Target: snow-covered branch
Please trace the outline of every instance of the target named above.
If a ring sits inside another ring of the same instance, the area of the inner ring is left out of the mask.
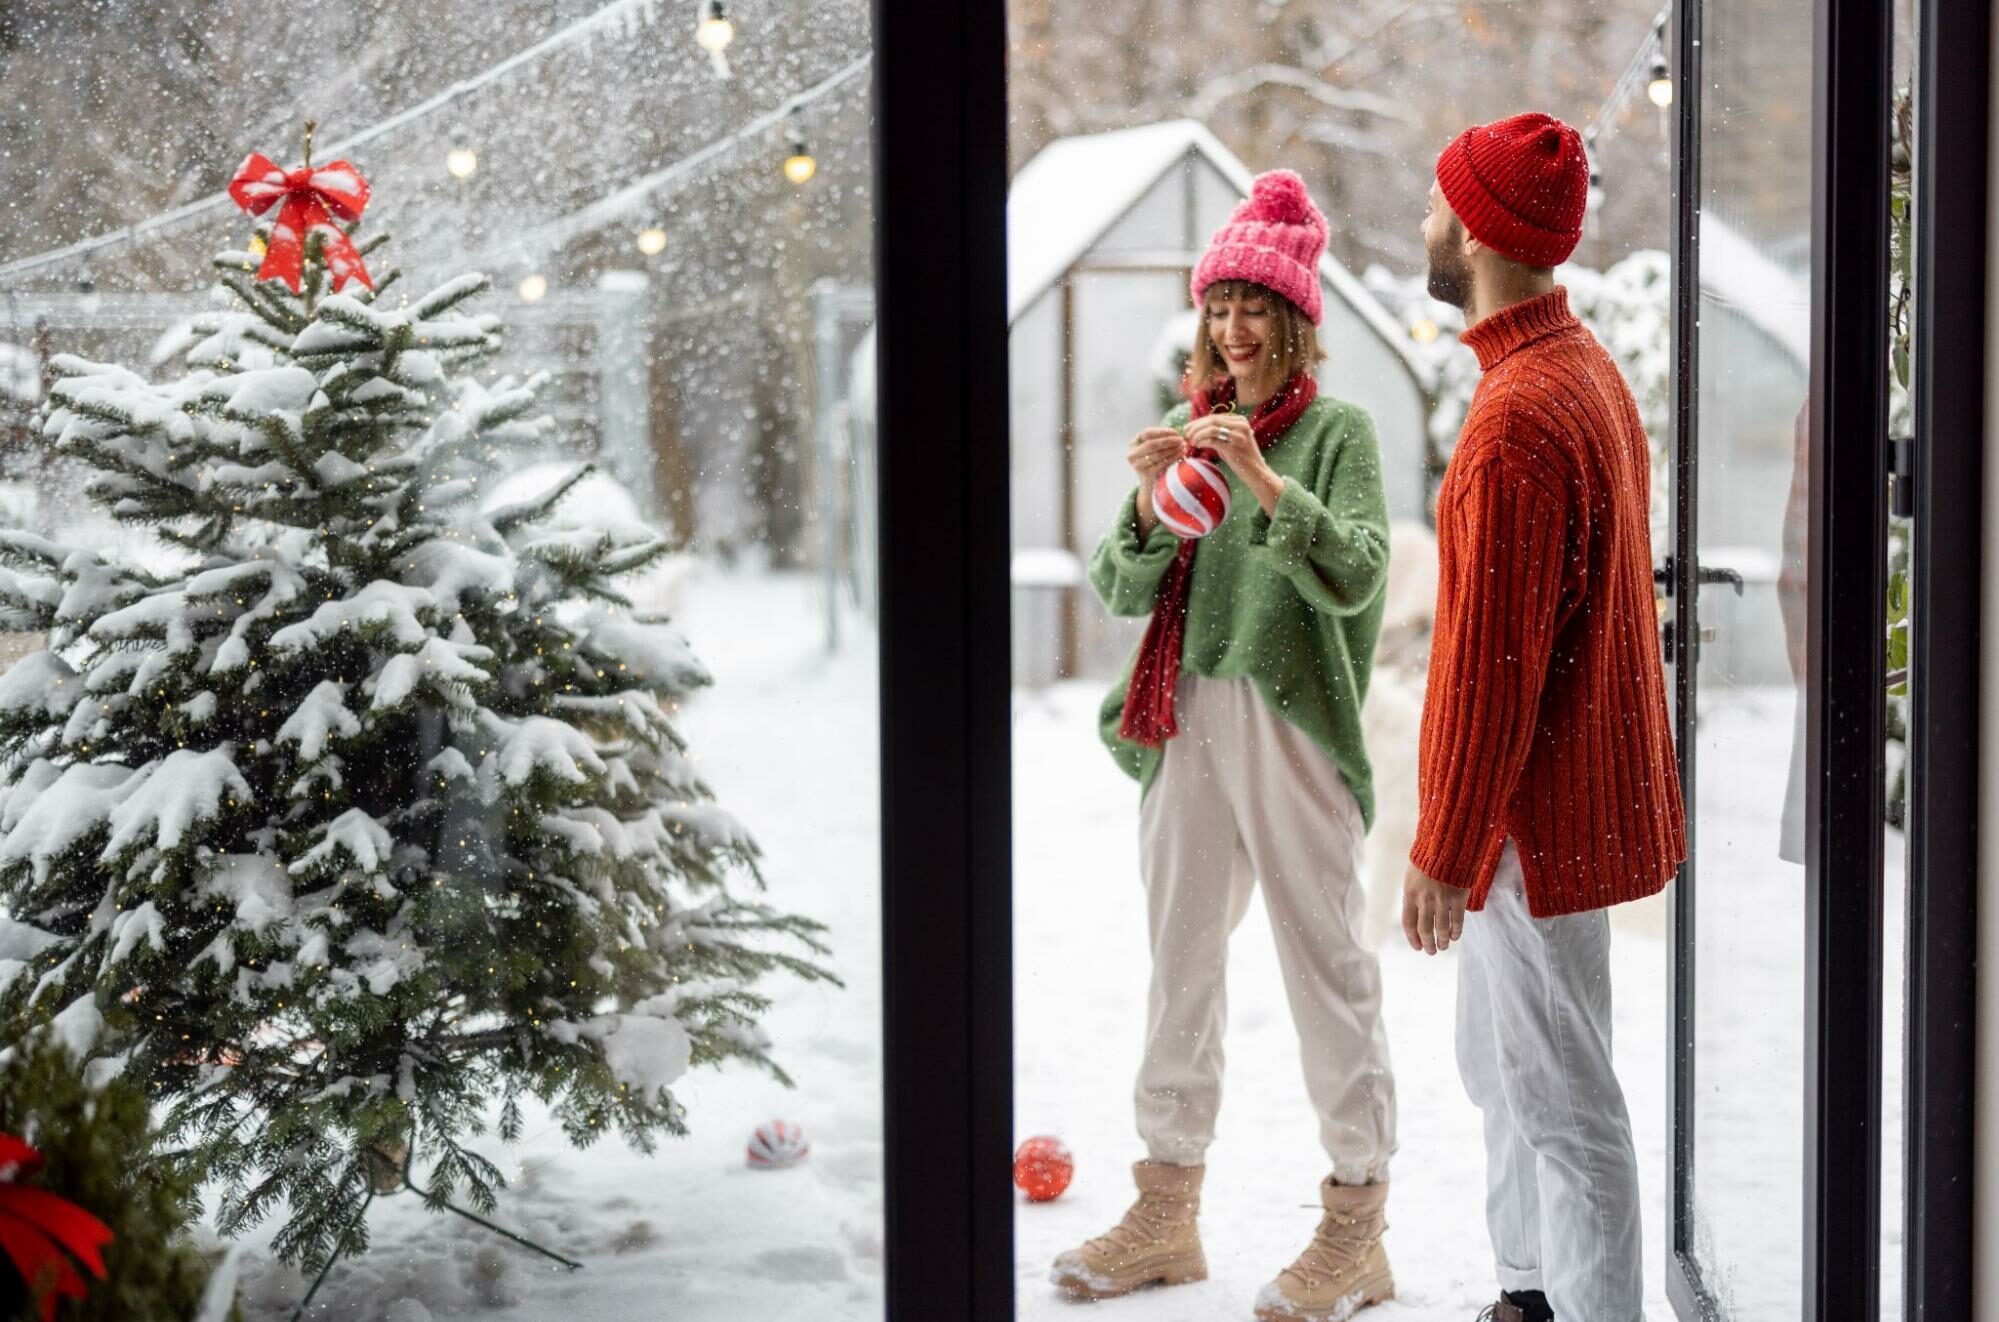
[[[1206,84],[1187,102],[1187,115],[1205,121],[1222,105],[1236,98],[1274,86],[1300,92],[1327,108],[1382,118],[1405,124],[1415,124],[1416,118],[1404,104],[1378,94],[1340,87],[1306,70],[1284,64],[1270,63],[1254,65]]]

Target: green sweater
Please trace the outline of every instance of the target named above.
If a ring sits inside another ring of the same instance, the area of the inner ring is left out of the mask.
[[[1335,762],[1371,826],[1375,809],[1370,768],[1360,720],[1382,617],[1388,551],[1387,518],[1378,447],[1370,417],[1356,406],[1319,396],[1296,423],[1264,452],[1266,461],[1285,482],[1273,516],[1265,514],[1255,496],[1224,465],[1231,487],[1231,512],[1220,528],[1203,539],[1195,561],[1181,672],[1219,679],[1250,678],[1271,708],[1304,731]],[[1091,560],[1090,582],[1112,615],[1145,616],[1152,612],[1162,578],[1177,552],[1179,537],[1159,525],[1141,542],[1137,529],[1134,490]],[[1163,753],[1118,738],[1131,664],[1101,709],[1101,734],[1119,764],[1149,790]],[[1169,414],[1164,426],[1184,427],[1190,410],[1184,405]]]

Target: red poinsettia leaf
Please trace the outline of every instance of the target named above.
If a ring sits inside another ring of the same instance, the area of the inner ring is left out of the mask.
[[[42,1322],[51,1322],[60,1297],[82,1298],[86,1292],[84,1282],[69,1260],[51,1240],[32,1224],[0,1214],[0,1251],[12,1261],[32,1291],[38,1287],[43,1289],[41,1308]]]
[[[38,1151],[16,1136],[0,1132],[0,1171],[16,1177],[32,1172],[40,1167],[43,1160]]]
[[[100,1278],[106,1275],[99,1248],[115,1239],[113,1232],[89,1212],[66,1199],[42,1189],[10,1186],[0,1188],[0,1221],[12,1217],[29,1223],[60,1244]]]

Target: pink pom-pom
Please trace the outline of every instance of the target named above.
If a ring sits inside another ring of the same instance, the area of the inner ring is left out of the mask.
[[[1323,224],[1301,177],[1291,170],[1277,169],[1257,176],[1253,182],[1251,198],[1258,219],[1267,222],[1286,224],[1315,225]]]

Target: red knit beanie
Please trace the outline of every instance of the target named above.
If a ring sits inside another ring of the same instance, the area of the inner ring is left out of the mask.
[[[1451,208],[1474,238],[1502,254],[1533,267],[1555,267],[1567,260],[1579,242],[1588,199],[1589,169],[1584,143],[1575,129],[1550,115],[1532,112],[1466,130],[1442,153],[1437,164],[1437,180]]]
[[[1189,283],[1194,303],[1198,308],[1209,285],[1237,279],[1262,285],[1295,304],[1316,325],[1323,318],[1319,263],[1327,245],[1328,229],[1324,216],[1312,202],[1301,178],[1290,170],[1274,170],[1255,177],[1250,196],[1214,234]]]

